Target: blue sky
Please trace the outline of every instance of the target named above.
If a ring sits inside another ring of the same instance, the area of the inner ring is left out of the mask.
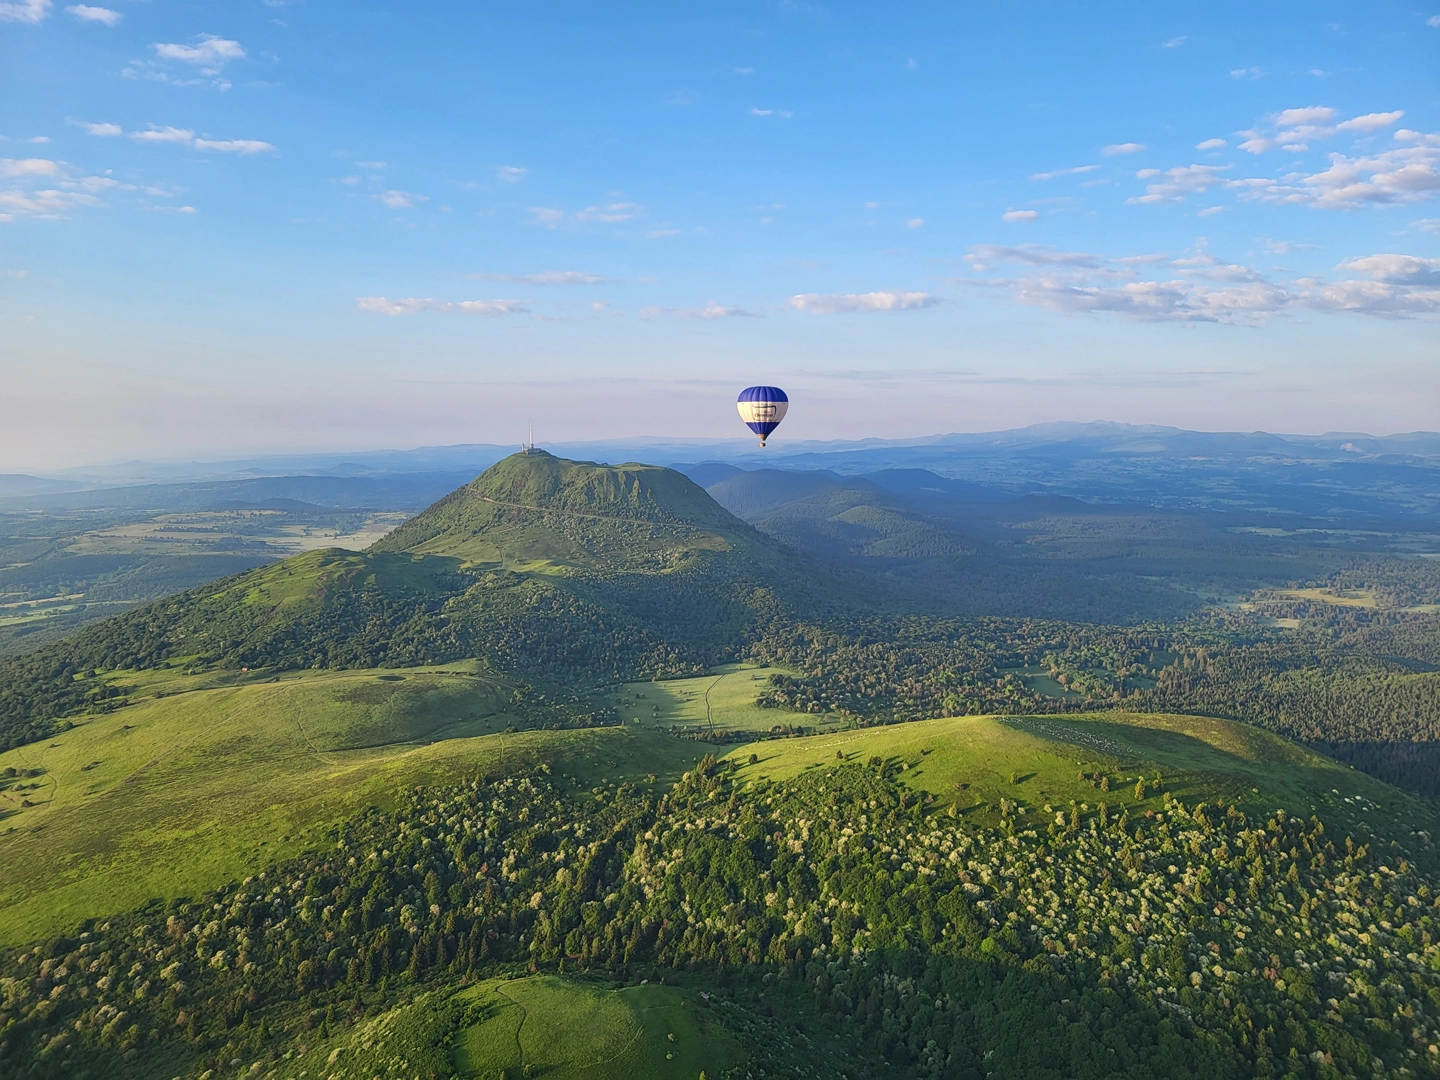
[[[755,381],[784,385],[795,403],[779,438],[909,437],[1062,419],[1168,423],[1210,429],[1399,431],[1440,426],[1440,4],[696,4],[224,2],[0,1],[0,471],[132,457],[519,440],[529,418],[552,440],[647,435],[747,436],[734,413],[734,392]]]

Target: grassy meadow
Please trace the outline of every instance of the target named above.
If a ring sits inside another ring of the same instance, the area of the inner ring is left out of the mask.
[[[609,703],[627,723],[662,729],[770,732],[775,727],[803,725],[821,730],[838,729],[842,721],[836,716],[803,713],[781,708],[762,708],[755,703],[771,674],[790,674],[785,669],[739,664],[718,665],[711,673],[700,677],[625,684],[609,695]]]
[[[879,759],[898,770],[902,785],[927,792],[959,813],[995,818],[1002,798],[1036,816],[1047,804],[1057,810],[1076,804],[1107,803],[1113,809],[1160,810],[1166,797],[1230,804],[1261,814],[1279,808],[1304,817],[1316,812],[1347,829],[1358,824],[1392,835],[1413,835],[1416,829],[1434,829],[1434,807],[1330,759],[1249,725],[1204,717],[1113,712],[1088,715],[947,718],[739,746],[728,754],[744,782],[782,781],[817,768]],[[1137,797],[1136,785],[1143,777],[1146,794]]]
[[[956,717],[878,728],[840,730],[838,720],[754,705],[771,670],[730,665],[698,678],[627,684],[610,695],[623,727],[527,732],[507,710],[513,687],[467,664],[431,668],[309,672],[273,677],[234,672],[187,676],[172,670],[117,674],[133,688],[133,705],[89,719],[49,740],[0,754],[0,771],[16,770],[0,783],[0,943],[18,942],[161,898],[189,895],[238,879],[319,843],[332,825],[369,805],[388,807],[405,787],[523,770],[544,760],[580,792],[621,782],[668,783],[699,760],[707,746],[669,734],[673,729],[753,731],[759,739],[729,752],[744,782],[778,781],[825,765],[882,759],[899,770],[902,784],[931,794],[958,813],[992,818],[1005,798],[1035,814],[1073,802],[1159,808],[1163,794],[1330,817],[1409,833],[1434,817],[1427,807],[1366,776],[1255,728],[1207,718],[1114,713],[1059,717]],[[819,728],[810,738],[764,739],[773,726],[790,724]],[[1152,785],[1137,799],[1136,780]]]
[[[550,977],[515,980],[493,980],[466,991],[461,998],[484,1008],[482,1016],[463,1027],[454,1046],[454,1063],[459,1076],[479,1078],[540,1075],[561,1080],[628,1080],[633,1077],[691,1080],[704,1071],[716,1076],[745,1059],[742,1047],[717,1024],[705,1001],[692,993],[668,986],[640,985],[611,990]]]
[[[704,754],[700,745],[644,732],[611,728],[552,732],[509,731],[509,684],[452,665],[445,668],[304,673],[261,682],[239,673],[188,677],[164,671],[122,676],[137,686],[137,702],[114,713],[92,717],[54,738],[0,754],[0,771],[16,769],[0,790],[0,943],[26,940],[147,901],[195,893],[245,876],[316,843],[332,824],[369,805],[387,806],[406,787],[521,769],[543,759],[566,770],[584,784],[677,775]]]

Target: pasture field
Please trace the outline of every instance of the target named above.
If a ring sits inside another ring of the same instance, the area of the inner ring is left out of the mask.
[[[611,989],[570,982],[553,976],[508,981],[492,980],[463,993],[461,998],[484,1009],[482,1018],[462,1028],[454,1048],[454,1066],[462,1077],[488,1078],[541,1075],[559,1080],[629,1080],[640,1077],[662,1080],[693,1080],[704,1071],[713,1077],[745,1060],[743,1049],[714,1019],[702,998],[671,986],[642,985]]]
[[[672,986],[646,984],[616,987],[552,976],[488,979],[456,993],[446,989],[425,993],[330,1036],[317,1031],[283,1059],[271,1063],[263,1074],[281,1080],[315,1076],[340,1080],[368,1080],[376,1076],[409,1076],[417,1069],[465,1080],[519,1080],[536,1075],[558,1080],[691,1080],[703,1074],[716,1078],[748,1058],[742,1043],[725,1029],[700,995]]]
[[[812,769],[879,758],[898,769],[902,785],[928,792],[960,813],[994,816],[1002,798],[1018,804],[1029,814],[1038,815],[1045,804],[1059,811],[1074,802],[1139,812],[1162,809],[1165,796],[1237,805],[1249,812],[1269,813],[1279,807],[1299,816],[1319,813],[1338,826],[1361,826],[1392,835],[1413,835],[1417,829],[1434,830],[1437,816],[1433,806],[1325,757],[1249,725],[1205,717],[1112,712],[1086,715],[946,718],[741,746],[726,756],[738,766],[741,781],[784,780]],[[1143,777],[1148,784],[1144,798],[1136,798],[1136,781]]]
[[[804,713],[782,708],[761,708],[755,698],[765,690],[770,674],[794,674],[786,669],[739,664],[717,666],[709,675],[690,678],[625,684],[610,694],[609,703],[627,723],[663,729],[769,732],[773,728],[786,725],[835,730],[842,724],[839,716]]]
[[[0,942],[25,940],[157,898],[190,895],[245,876],[318,842],[330,826],[367,805],[389,806],[399,790],[418,784],[443,784],[550,762],[584,785],[676,775],[703,755],[703,747],[656,734],[615,728],[562,731],[508,731],[510,685],[450,664],[442,668],[303,673],[263,682],[238,673],[188,677],[155,671],[123,676],[146,696],[113,714],[91,717],[51,739],[0,754],[0,769],[19,773],[0,782]]]

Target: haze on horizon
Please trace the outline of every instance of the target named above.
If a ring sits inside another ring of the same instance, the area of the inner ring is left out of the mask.
[[[1072,7],[744,3],[705,5],[400,5],[250,0],[220,3],[0,1],[0,361],[0,473],[110,460],[519,441],[531,417],[558,443],[640,435],[749,438],[734,416],[734,392],[759,380],[785,386],[796,404],[776,440],[905,437],[1091,418],[1216,430],[1393,432],[1440,428],[1440,94],[1440,9],[1393,3]]]

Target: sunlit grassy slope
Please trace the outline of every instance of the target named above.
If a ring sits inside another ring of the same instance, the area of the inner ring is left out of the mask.
[[[1316,814],[1344,828],[1361,821],[1388,836],[1408,836],[1418,829],[1433,829],[1437,815],[1431,805],[1279,737],[1246,725],[1207,717],[1107,713],[1088,716],[957,717],[742,746],[729,753],[745,781],[780,780],[817,768],[876,758],[897,769],[904,785],[936,795],[939,806],[983,817],[993,816],[1003,798],[1017,803],[1033,816],[1042,813],[1045,805],[1067,810],[1071,801],[1137,810],[1159,809],[1166,793],[1189,802],[1203,799],[1263,812],[1279,808],[1298,814]],[[1158,773],[1164,789],[1148,788],[1144,798],[1136,798],[1136,780],[1151,782]],[[1109,790],[1101,790],[1101,775],[1109,779]]]
[[[454,1064],[462,1077],[542,1075],[560,1080],[627,1080],[638,1077],[692,1080],[703,1071],[715,1076],[744,1060],[740,1045],[714,1022],[713,1015],[695,996],[672,987],[649,985],[613,990],[575,984],[554,977],[482,983],[463,996],[487,1009],[484,1017],[464,1028],[455,1046]]]
[[[773,555],[773,544],[725,510],[685,476],[672,470],[639,464],[605,466],[556,458],[544,453],[507,457],[473,482],[461,487],[375,545],[373,552],[406,552],[459,558],[469,566],[564,574],[568,570],[641,570],[652,573],[676,568],[697,552],[724,553],[744,548],[750,558],[762,552]]]
[[[717,729],[767,732],[777,724],[819,726],[819,735],[744,743],[729,752],[746,782],[779,779],[842,762],[881,760],[898,770],[904,784],[936,795],[938,808],[992,820],[1004,798],[1037,815],[1081,802],[1140,811],[1160,806],[1164,794],[1321,816],[1343,828],[1364,820],[1375,831],[1398,837],[1436,826],[1434,809],[1361,774],[1252,727],[1208,718],[1110,713],[1083,717],[963,717],[860,730],[825,730],[824,717],[757,708],[753,700],[768,672],[731,665],[703,678],[627,685],[614,693],[624,726],[581,730],[507,731],[512,685],[470,663],[436,667],[267,675],[157,671],[123,674],[137,701],[113,714],[92,717],[56,737],[0,755],[0,768],[30,773],[0,781],[0,942],[22,941],[160,898],[198,893],[249,874],[320,841],[329,826],[367,805],[387,805],[407,786],[524,770],[543,760],[584,787],[629,779],[666,785],[713,747],[667,734],[670,726],[699,729],[712,719]],[[1136,779],[1164,781],[1137,799]]]
[[[783,709],[760,708],[755,702],[770,675],[782,670],[732,664],[718,667],[711,673],[701,677],[626,684],[609,695],[609,701],[620,716],[628,722],[665,729],[676,727],[690,730],[743,731],[766,732],[785,725],[820,729],[835,728],[840,722],[840,718],[822,714],[815,715]]]
[[[746,1060],[743,1043],[726,1030],[708,1003],[693,992],[662,985],[635,985],[616,989],[550,976],[487,980],[456,993],[446,990],[432,992],[329,1036],[315,1031],[294,1054],[267,1064],[265,1075],[281,1080],[309,1077],[358,1078],[411,1075],[404,1066],[428,1068],[428,1074],[494,1080],[541,1076],[555,1080],[690,1080],[702,1075],[720,1077]]]
[[[132,676],[146,698],[114,714],[92,718],[57,737],[0,755],[0,769],[43,770],[39,776],[13,778],[0,798],[0,939],[22,940],[161,897],[190,894],[251,873],[316,841],[328,825],[369,804],[385,805],[405,786],[511,771],[544,759],[591,781],[680,772],[703,754],[704,746],[649,733],[610,729],[507,733],[510,686],[455,665],[446,668],[307,673],[271,681],[214,686],[215,677],[185,677],[155,672]]]

